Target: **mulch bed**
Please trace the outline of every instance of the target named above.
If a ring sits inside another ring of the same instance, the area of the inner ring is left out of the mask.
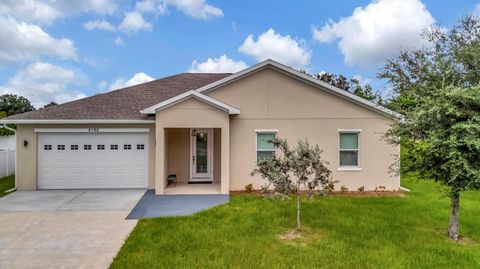
[[[379,197],[386,196],[391,197],[389,196],[398,197],[404,197],[406,192],[400,191],[363,191],[365,192],[355,191],[343,192],[339,191],[335,191],[330,194],[331,195],[337,196],[354,197]],[[245,195],[260,196],[265,194],[264,192],[260,190],[256,190],[248,191],[243,190],[241,191],[230,191],[230,195],[234,196],[235,195]]]

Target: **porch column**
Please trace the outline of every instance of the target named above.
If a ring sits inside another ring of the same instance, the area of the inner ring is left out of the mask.
[[[163,126],[156,124],[156,148],[155,169],[156,173],[155,174],[155,195],[164,195],[165,177],[165,130]]]
[[[226,128],[225,126],[221,128],[221,194],[229,194],[229,164],[230,166],[229,159],[229,124],[227,124]]]

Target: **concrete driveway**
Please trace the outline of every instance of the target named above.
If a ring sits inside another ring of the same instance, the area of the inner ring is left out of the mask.
[[[57,191],[16,192],[0,199],[0,268],[107,268],[129,234],[136,225],[136,220],[125,220],[126,217],[145,192],[145,190],[61,190]]]

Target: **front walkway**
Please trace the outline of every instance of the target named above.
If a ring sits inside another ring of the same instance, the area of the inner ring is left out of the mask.
[[[145,190],[59,190],[53,191],[19,192],[12,193],[0,199],[0,268],[107,268],[127,237],[136,224],[136,220],[124,220],[127,215],[142,196]]]
[[[126,219],[133,219],[150,218],[172,216],[187,216],[206,209],[229,202],[229,195],[223,195],[219,194],[211,195],[155,195],[154,190],[148,190]]]
[[[186,182],[178,182],[175,186],[171,184],[164,190],[164,195],[187,195],[194,194],[198,195],[209,194],[221,194],[221,186],[220,182],[213,182],[210,184],[205,184],[201,183],[195,184],[189,184]]]

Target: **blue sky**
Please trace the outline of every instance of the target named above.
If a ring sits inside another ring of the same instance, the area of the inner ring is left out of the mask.
[[[0,34],[0,93],[13,93],[26,96],[37,107],[50,101],[63,102],[182,72],[233,72],[267,58],[271,58],[293,67],[306,69],[311,73],[326,71],[349,76],[357,76],[380,90],[385,89],[385,84],[374,77],[385,58],[395,54],[399,48],[419,47],[427,45],[419,36],[421,29],[435,22],[445,27],[451,26],[461,15],[480,11],[477,7],[478,1],[469,0],[451,1],[390,0],[368,1],[263,1],[165,0],[114,1],[100,0],[70,1],[56,0],[25,1],[7,0],[0,3],[0,27],[7,30]]]

